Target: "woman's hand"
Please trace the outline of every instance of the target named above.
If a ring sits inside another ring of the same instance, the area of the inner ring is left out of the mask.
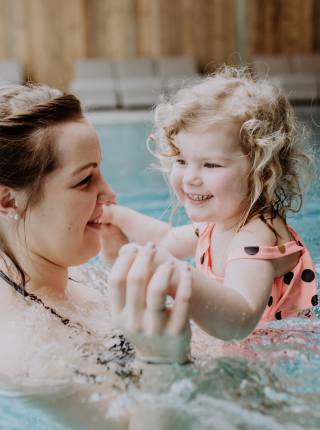
[[[138,358],[144,361],[155,363],[170,363],[174,362],[183,363],[189,360],[189,347],[191,336],[188,318],[191,295],[191,273],[187,264],[177,267],[172,260],[159,265],[155,269],[154,258],[157,250],[153,245],[149,244],[143,247],[126,246],[121,250],[118,258],[114,264],[109,279],[111,308],[114,324],[124,331],[133,344]],[[172,281],[173,273],[178,280],[175,299],[171,307],[167,307],[166,300]]]

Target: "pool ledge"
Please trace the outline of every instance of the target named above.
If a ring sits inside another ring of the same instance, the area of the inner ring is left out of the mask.
[[[150,110],[129,111],[119,110],[114,111],[96,111],[86,112],[86,116],[90,122],[96,125],[101,125],[119,123],[126,123],[149,122],[153,122],[153,112]]]

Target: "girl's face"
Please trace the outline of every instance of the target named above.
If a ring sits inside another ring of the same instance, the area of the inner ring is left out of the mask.
[[[26,216],[25,231],[28,251],[45,260],[64,267],[81,264],[98,253],[100,248],[100,227],[92,222],[102,215],[102,204],[115,201],[115,195],[103,178],[100,171],[101,153],[100,146],[97,135],[93,127],[84,121],[70,122],[56,126],[52,131],[57,147],[58,158],[60,163],[57,169],[44,178],[43,191],[43,197],[39,203],[29,209]],[[24,238],[24,231],[21,225],[20,230],[20,240]]]
[[[187,214],[193,222],[214,222],[223,225],[226,229],[231,227],[238,222],[243,209],[243,204],[248,192],[248,180],[249,164],[247,159],[242,152],[236,137],[235,127],[226,127],[218,126],[217,128],[204,131],[192,130],[178,133],[175,140],[175,144],[181,153],[174,157],[170,178],[170,182],[180,202],[185,208]]]

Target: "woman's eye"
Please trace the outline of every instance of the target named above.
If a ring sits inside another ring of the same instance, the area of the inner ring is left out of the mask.
[[[221,167],[221,166],[215,163],[213,163],[207,162],[209,163],[206,163],[205,162],[204,167],[209,168],[214,168]]]
[[[90,183],[92,178],[92,175],[89,175],[76,185],[79,186],[81,186],[86,185]]]

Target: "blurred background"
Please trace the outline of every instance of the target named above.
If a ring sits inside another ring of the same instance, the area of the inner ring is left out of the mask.
[[[66,90],[74,78],[74,64],[76,60],[84,58],[108,58],[149,57],[154,59],[171,56],[189,56],[195,60],[199,71],[207,73],[223,62],[234,63],[251,61],[257,56],[268,54],[281,54],[291,56],[298,54],[314,54],[320,51],[320,0],[314,0],[51,0],[0,0],[0,60],[15,59],[22,65],[24,79],[45,83]]]

